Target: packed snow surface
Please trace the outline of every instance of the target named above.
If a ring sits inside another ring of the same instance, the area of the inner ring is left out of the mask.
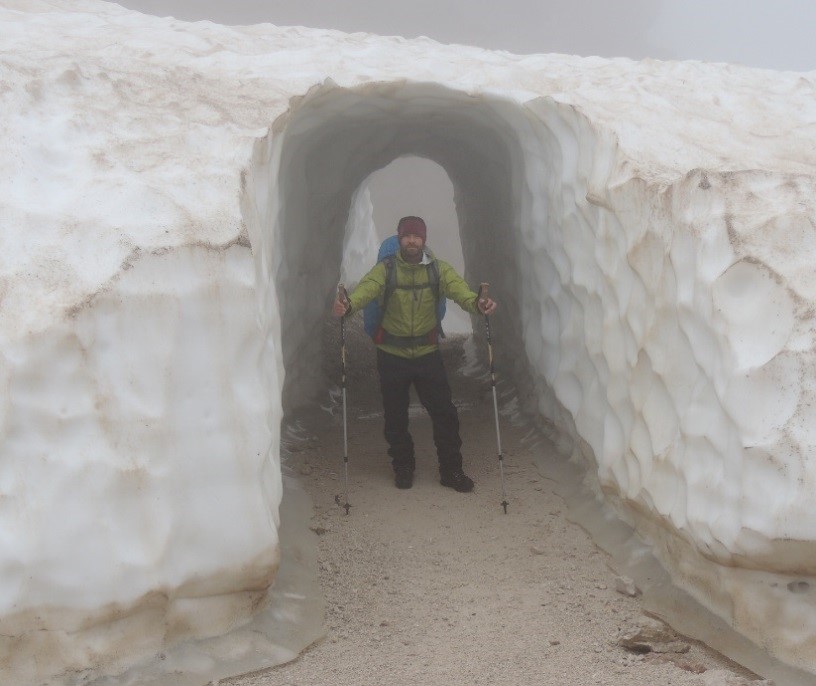
[[[494,328],[504,333],[502,368],[513,372],[531,408],[620,514],[632,522],[679,584],[773,656],[816,673],[816,190],[816,76],[718,65],[499,53],[414,40],[265,25],[239,28],[146,17],[97,0],[3,0],[0,4],[0,240],[0,379],[0,681],[24,685],[116,674],[187,639],[212,637],[247,622],[262,608],[279,564],[280,428],[281,414],[324,399],[319,329],[342,270],[350,280],[370,258],[371,218],[365,179],[401,155],[421,155],[442,164],[454,184],[468,279],[488,282],[502,306]]]

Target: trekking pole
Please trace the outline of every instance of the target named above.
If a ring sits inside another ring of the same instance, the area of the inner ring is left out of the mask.
[[[341,379],[343,414],[343,451],[345,486],[345,503],[341,505],[339,495],[335,495],[335,502],[343,507],[347,516],[351,507],[349,500],[348,459],[347,409],[346,378],[346,349],[345,326],[345,313],[341,318],[340,322],[341,338]],[[348,295],[343,284],[341,282],[338,286],[338,296],[341,302],[348,303]]]
[[[490,325],[488,314],[484,314],[487,342],[488,346],[489,362],[494,410],[499,467],[501,479],[502,499],[501,505],[506,515],[508,504],[505,489],[505,485],[503,465],[503,453],[502,449],[498,413],[498,409],[496,385]],[[481,283],[479,290],[479,299],[488,298],[489,283]]]

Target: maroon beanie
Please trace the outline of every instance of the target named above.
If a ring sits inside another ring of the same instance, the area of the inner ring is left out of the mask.
[[[427,231],[425,222],[421,218],[413,216],[406,216],[399,220],[397,231],[398,237],[402,238],[403,236],[411,234],[421,237],[424,243],[427,239]]]

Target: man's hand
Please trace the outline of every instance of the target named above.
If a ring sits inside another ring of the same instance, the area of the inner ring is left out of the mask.
[[[495,301],[488,297],[479,298],[477,305],[480,312],[485,315],[492,315],[497,309],[498,305]]]
[[[347,299],[343,296],[338,296],[333,305],[332,311],[335,317],[340,317],[344,316],[347,312],[349,308],[349,304]]]

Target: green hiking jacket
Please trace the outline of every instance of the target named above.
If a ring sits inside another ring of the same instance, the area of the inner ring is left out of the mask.
[[[383,329],[394,335],[412,337],[424,335],[432,330],[437,325],[436,302],[429,281],[427,265],[406,263],[398,250],[395,257],[396,281],[397,285],[427,285],[427,288],[413,290],[395,289],[389,300],[382,322]],[[454,301],[464,310],[472,314],[478,313],[477,304],[478,295],[471,290],[465,281],[449,263],[436,259],[430,251],[425,250],[429,257],[437,263],[439,274],[439,294]],[[374,298],[383,299],[386,285],[386,268],[384,262],[379,262],[364,276],[349,297],[351,308],[347,316],[361,309]],[[417,358],[439,349],[437,344],[428,343],[409,347],[383,344],[376,346],[386,352],[403,358]]]

